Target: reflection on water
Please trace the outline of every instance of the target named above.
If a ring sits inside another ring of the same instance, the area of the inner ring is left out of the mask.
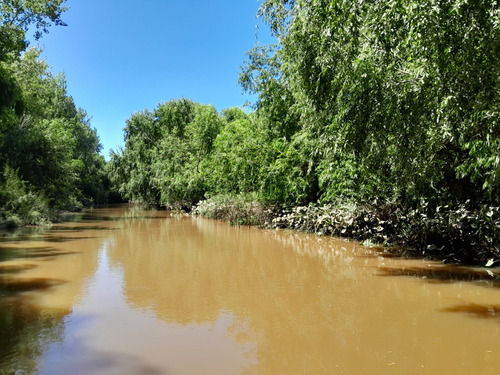
[[[108,257],[108,244],[105,243],[99,254],[98,269],[89,284],[86,296],[65,319],[66,336],[62,342],[55,343],[49,346],[44,356],[43,367],[39,369],[41,374],[162,374],[168,368],[170,373],[186,374],[203,373],[237,374],[241,372],[248,360],[245,356],[252,348],[227,338],[227,329],[233,325],[234,317],[229,313],[223,312],[210,324],[185,323],[164,324],[153,309],[131,309],[123,295],[123,269],[110,263]],[[224,367],[220,369],[218,363],[224,363]],[[197,356],[193,362],[193,352]]]
[[[0,239],[0,374],[65,374],[356,374],[417,373],[496,374],[500,363],[499,289],[495,287],[498,276],[492,272],[445,266],[424,261],[397,259],[343,240],[284,231],[268,231],[244,227],[231,227],[224,223],[127,207],[92,210],[81,215],[78,221],[62,223],[24,240]]]
[[[490,319],[497,320],[500,324],[500,305],[486,305],[468,304],[460,305],[444,309],[444,311],[453,312],[464,313],[473,315],[479,318]]]
[[[2,298],[0,305],[0,374],[29,374],[34,373],[40,359],[46,349],[44,344],[60,340],[64,332],[64,328],[62,324],[62,315],[52,312],[42,310],[29,298],[9,298],[5,299],[4,294],[0,291]]]

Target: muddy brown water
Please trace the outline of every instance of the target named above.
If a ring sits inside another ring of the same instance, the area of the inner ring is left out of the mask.
[[[460,268],[423,260],[398,259],[377,249],[366,248],[354,242],[293,232],[230,226],[226,223],[193,217],[171,215],[163,211],[149,211],[129,205],[88,211],[49,229],[0,237],[0,374],[73,374],[142,374],[146,375],[217,374],[498,374],[500,370],[500,284],[496,270]]]

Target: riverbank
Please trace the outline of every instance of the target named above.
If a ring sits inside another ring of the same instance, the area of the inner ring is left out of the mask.
[[[500,267],[500,208],[487,206],[473,207],[467,205],[431,207],[423,203],[419,206],[410,209],[388,203],[357,204],[352,201],[346,200],[327,205],[311,204],[305,206],[287,207],[264,204],[253,195],[218,195],[199,202],[192,209],[190,213],[208,218],[227,221],[234,225],[248,225],[271,229],[288,229],[308,232],[320,235],[348,238],[359,241],[366,245],[382,245],[401,256],[437,259],[447,263],[493,267]],[[37,216],[37,222],[9,218],[0,222],[0,230],[10,230],[28,225],[47,226],[68,212],[51,212],[50,216]]]
[[[81,213],[83,210],[98,207],[102,207],[107,205],[88,205],[84,206],[75,206],[71,209],[63,210],[57,210],[42,206],[43,209],[29,208],[24,210],[12,211],[8,211],[4,209],[0,209],[0,232],[10,232],[29,227],[49,227],[54,223],[59,223],[67,220],[69,216]]]
[[[315,233],[321,235],[344,237],[361,241],[366,244],[378,244],[387,246],[404,256],[433,258],[448,263],[494,267],[500,266],[500,208],[487,206],[473,207],[467,204],[452,206],[431,207],[424,202],[415,207],[406,208],[390,203],[359,204],[346,200],[327,205],[311,204],[307,206],[289,207],[267,206],[257,201],[251,196],[216,196],[200,202],[193,209],[193,213],[209,218],[224,220],[237,225],[255,225],[267,228],[291,229]]]

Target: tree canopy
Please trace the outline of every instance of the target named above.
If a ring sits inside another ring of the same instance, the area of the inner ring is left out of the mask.
[[[469,201],[498,204],[500,163],[499,134],[500,17],[498,1],[432,0],[364,0],[353,3],[341,0],[268,0],[263,2],[259,14],[268,24],[277,39],[277,44],[252,48],[240,75],[240,82],[245,90],[259,95],[252,115],[233,121],[223,121],[210,130],[214,142],[203,143],[196,158],[196,138],[203,127],[194,120],[196,110],[181,122],[168,112],[185,101],[162,104],[152,113],[134,114],[127,127],[124,158],[134,158],[131,153],[135,152],[143,158],[146,168],[134,171],[140,175],[129,180],[144,186],[155,185],[157,201],[170,202],[181,193],[164,193],[175,186],[187,187],[193,199],[203,192],[247,192],[250,186],[263,200],[282,203],[331,202],[341,197],[350,197],[359,201],[388,200],[411,206],[425,199],[438,204]],[[207,176],[217,176],[217,182],[173,169],[172,160],[178,160],[178,165],[193,165],[189,170],[203,175],[202,168],[208,168]],[[131,128],[139,118],[144,119],[139,144]],[[171,173],[179,175],[180,180],[166,179]]]
[[[5,60],[8,56],[15,57],[21,52],[25,50],[28,45],[26,34],[31,27],[35,29],[33,37],[37,40],[44,34],[48,32],[48,28],[53,24],[59,26],[67,25],[61,20],[61,15],[66,9],[63,5],[66,0],[54,0],[50,1],[40,0],[2,0],[0,3],[0,61]]]
[[[35,29],[35,39],[39,39],[51,24],[64,25],[61,15],[64,10],[63,0],[50,1],[30,0],[9,0],[0,2],[0,216],[0,225],[13,225],[35,223],[48,219],[52,210],[75,209],[91,203],[106,202],[109,185],[105,172],[105,160],[99,154],[101,147],[96,130],[91,127],[89,118],[83,109],[78,108],[66,89],[66,81],[63,74],[54,75],[47,63],[40,57],[41,51],[35,48],[26,49],[28,44],[26,34],[30,28]]]
[[[260,94],[260,105],[272,124],[277,122],[270,114],[278,108],[274,103],[287,98],[286,114],[281,115],[282,125],[291,117],[296,121],[294,137],[310,138],[315,145],[309,149],[300,147],[309,157],[318,176],[322,200],[329,200],[340,194],[369,198],[380,197],[409,201],[423,197],[450,200],[483,199],[498,203],[498,150],[500,18],[498,1],[413,1],[409,0],[381,1],[290,1],[268,0],[263,3],[260,14],[266,20],[278,39],[278,43],[267,56],[253,52],[242,83]]]

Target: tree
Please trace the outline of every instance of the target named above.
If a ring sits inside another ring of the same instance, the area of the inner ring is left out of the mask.
[[[119,193],[125,198],[132,201],[140,201],[151,204],[158,204],[160,199],[160,194],[159,189],[154,179],[154,171],[152,167],[156,153],[156,149],[161,139],[161,133],[158,119],[153,112],[146,110],[134,114],[127,120],[124,132],[125,148],[116,152],[111,152],[110,169],[111,171],[110,178]]]
[[[199,104],[186,99],[179,99],[160,104],[154,111],[145,111],[136,113],[128,120],[125,130],[125,149],[119,153],[112,153],[111,170],[111,179],[118,187],[118,191],[127,199],[158,205],[167,205],[180,204],[189,207],[204,196],[206,189],[206,181],[203,169],[206,160],[212,151],[214,141],[222,126],[222,118],[213,107]]]
[[[34,39],[39,40],[43,34],[48,32],[48,28],[53,24],[60,26],[66,25],[61,19],[61,15],[66,9],[63,5],[66,0],[54,0],[50,1],[40,0],[2,0],[0,3],[0,62],[10,58],[16,58],[20,53],[26,49],[29,43],[26,39],[26,34],[30,27],[35,27]]]
[[[101,203],[106,201],[107,192],[105,187],[104,160],[99,154],[101,147],[96,131],[92,128],[85,112],[77,108],[66,90],[66,83],[64,75],[53,75],[45,61],[40,59],[40,50],[28,49],[20,59],[5,64],[11,72],[11,77],[16,83],[16,94],[21,105],[4,108],[1,119],[2,133],[0,140],[0,166],[2,171],[15,171],[15,175],[24,188],[5,192],[11,202],[16,191],[25,196],[41,196],[48,206],[45,211],[49,209],[78,209],[84,204]],[[0,178],[0,185],[7,189],[14,184],[7,184],[7,177],[14,181],[13,174],[5,172],[4,178]]]
[[[99,154],[101,147],[96,130],[92,128],[85,112],[77,107],[66,89],[66,81],[63,74],[54,75],[45,61],[40,58],[41,52],[37,48],[26,49],[28,44],[26,34],[31,27],[35,30],[34,38],[38,40],[51,24],[64,25],[60,17],[65,8],[62,6],[65,0],[44,1],[40,0],[6,0],[0,2],[0,169],[3,173],[0,177],[0,224],[5,223],[23,224],[46,220],[53,209],[79,209],[83,204],[104,203],[107,198],[107,178],[104,171],[105,161]]]
[[[396,199],[409,203],[422,197],[443,200],[483,199],[481,188],[493,199],[498,188],[498,112],[500,25],[497,1],[413,1],[409,0],[348,2],[340,0],[290,1],[268,0],[263,3],[261,13],[279,40],[275,58],[280,62],[278,73],[272,73],[292,95],[294,104],[289,108],[318,145],[310,150],[318,161],[317,170],[324,199],[329,200],[342,193],[370,199],[376,196],[388,199]],[[258,92],[264,99],[268,96],[265,88]]]
[[[209,191],[213,194],[234,194],[260,191],[261,186],[260,181],[262,167],[268,163],[270,144],[265,141],[265,135],[259,127],[253,116],[248,116],[242,111],[238,113],[235,108],[222,111],[226,120],[224,125],[214,141],[213,150],[207,161],[205,168],[209,185]]]
[[[247,53],[248,59],[242,69],[239,76],[239,82],[245,91],[253,94],[258,93],[258,99],[254,107],[259,113],[259,117],[265,117],[269,131],[270,140],[283,137],[288,140],[300,127],[300,117],[293,110],[295,103],[292,93],[283,79],[282,72],[282,63],[279,57],[279,48],[275,45],[269,46],[257,46]]]
[[[182,123],[183,134],[178,131],[179,127],[167,127],[172,130],[165,134],[160,143],[155,166],[156,172],[156,178],[160,186],[161,194],[161,204],[166,205],[178,204],[188,207],[203,198],[207,189],[207,181],[204,173],[204,165],[212,150],[214,141],[222,127],[222,120],[220,115],[213,106],[195,103],[189,122]],[[164,117],[161,121],[172,118],[163,112]]]

